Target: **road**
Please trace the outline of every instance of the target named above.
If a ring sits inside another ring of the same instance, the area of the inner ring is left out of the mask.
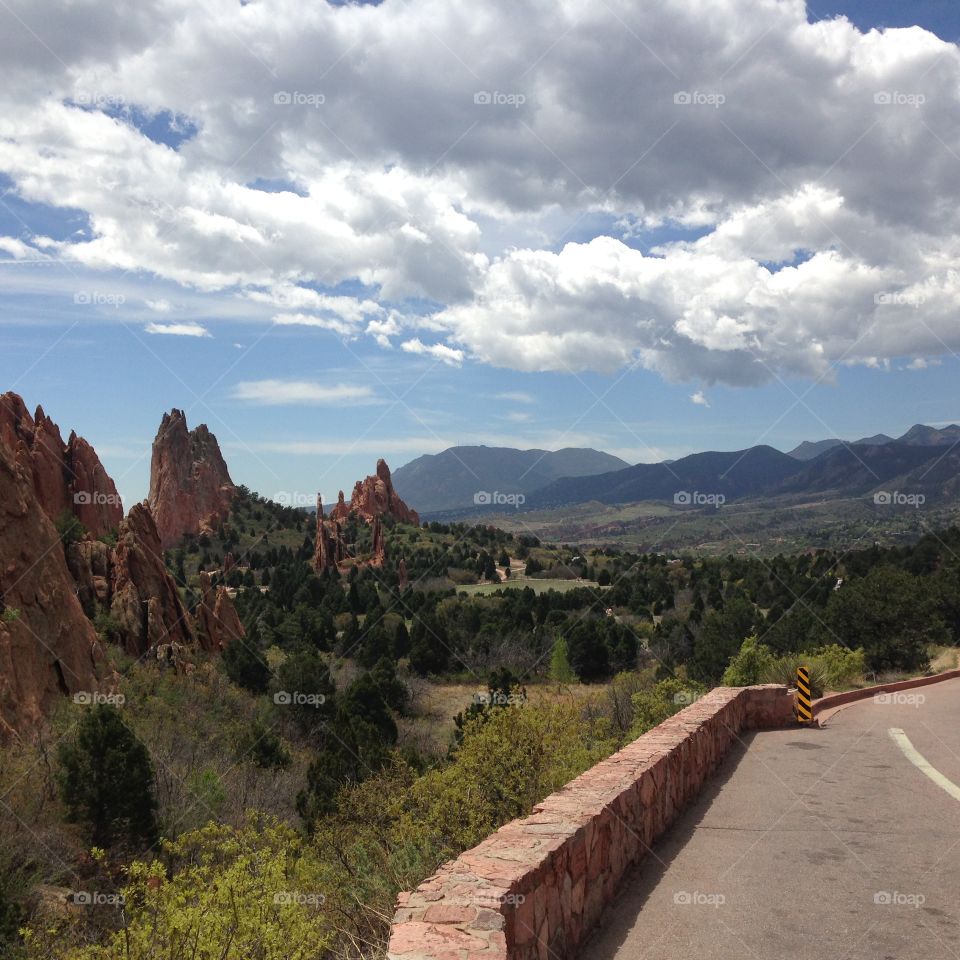
[[[839,710],[824,729],[797,729],[749,734],[727,759],[699,799],[656,846],[620,894],[579,956],[584,960],[780,960],[791,957],[842,960],[960,960],[960,679],[902,692],[895,704],[864,701]]]

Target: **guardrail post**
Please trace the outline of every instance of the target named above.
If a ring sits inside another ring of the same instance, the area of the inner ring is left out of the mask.
[[[806,666],[798,666],[797,673],[796,716],[798,723],[807,724],[813,722],[812,703],[809,670]]]

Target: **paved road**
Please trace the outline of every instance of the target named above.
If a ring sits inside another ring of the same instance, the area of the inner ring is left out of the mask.
[[[844,708],[821,730],[789,730],[751,734],[728,759],[702,795],[647,858],[581,953],[582,960],[811,960],[960,960],[960,679],[901,693],[924,696],[925,701],[878,704],[870,700]],[[941,777],[941,786],[917,766],[922,756]],[[902,736],[889,733],[900,729],[915,749],[912,761],[904,750]]]

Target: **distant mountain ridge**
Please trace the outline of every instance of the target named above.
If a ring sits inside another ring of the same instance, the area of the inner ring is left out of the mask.
[[[453,446],[437,454],[422,456],[393,471],[393,483],[399,494],[422,513],[473,511],[477,505],[475,498],[479,494],[529,495],[560,477],[583,477],[606,473],[629,467],[628,463],[618,457],[590,448],[564,448],[556,451],[480,446]]]
[[[896,440],[881,434],[850,443],[825,441],[807,446],[820,448],[810,458],[797,457],[762,445],[739,451],[697,453],[668,463],[640,464],[600,475],[558,479],[528,496],[524,509],[550,509],[593,501],[609,504],[662,500],[681,506],[694,506],[720,497],[727,501],[751,498],[811,494],[822,496],[859,496],[886,489],[923,494],[928,500],[943,499],[960,493],[960,435],[960,426],[935,428],[917,424]]]
[[[476,501],[477,494],[523,494],[520,510],[548,510],[590,502],[621,504],[645,501],[665,501],[682,507],[713,502],[812,494],[818,497],[858,496],[885,489],[920,492],[928,499],[944,499],[960,489],[960,426],[931,427],[917,423],[896,440],[882,433],[850,442],[832,439],[803,443],[787,454],[765,444],[733,452],[707,451],[660,463],[628,465],[618,458],[592,449],[570,449],[554,452],[477,446],[453,447],[439,454],[420,457],[394,472],[396,489],[424,513],[450,517],[504,508],[504,502]]]
[[[758,446],[739,451],[697,453],[668,463],[638,464],[621,470],[592,477],[563,478],[552,483],[528,497],[526,506],[532,508],[546,508],[590,500],[608,503],[619,503],[663,499],[682,503],[686,494],[692,498],[694,494],[721,495],[727,499],[734,499],[760,492],[783,481],[797,471],[799,466],[796,460],[769,446]]]
[[[941,428],[935,428],[917,423],[899,438],[894,438],[882,433],[852,441],[846,441],[835,438],[831,438],[818,441],[804,441],[787,454],[793,458],[804,461],[811,460],[830,449],[846,444],[851,446],[874,445],[883,445],[896,442],[910,445],[935,446],[954,443],[960,441],[960,426],[954,424]]]

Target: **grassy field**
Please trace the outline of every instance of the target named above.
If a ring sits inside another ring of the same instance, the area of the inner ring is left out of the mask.
[[[521,589],[530,587],[538,594],[553,590],[564,592],[578,588],[594,588],[599,585],[594,581],[573,579],[539,578],[522,578],[515,578],[499,583],[486,583],[465,585],[458,587],[458,592],[470,595],[487,595],[492,594],[501,589]]]
[[[531,533],[546,541],[591,546],[614,544],[633,550],[674,552],[686,551],[702,555],[734,554],[760,556],[795,553],[812,548],[846,549],[869,546],[876,542],[882,545],[906,544],[919,538],[925,531],[959,522],[960,510],[954,505],[895,508],[876,506],[869,497],[823,498],[784,497],[771,500],[728,503],[718,508],[686,508],[660,501],[610,505],[593,502],[549,510],[491,516],[489,521],[513,533]]]

